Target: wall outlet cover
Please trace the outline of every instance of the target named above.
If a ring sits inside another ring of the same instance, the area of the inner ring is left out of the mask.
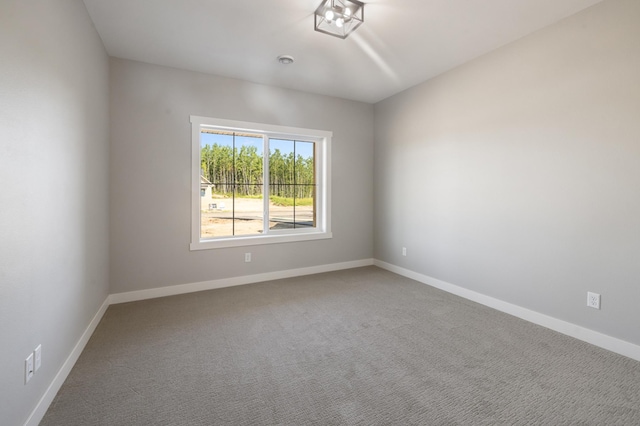
[[[32,352],[26,359],[25,362],[25,384],[27,384],[34,374],[34,357]]]
[[[587,292],[587,306],[596,309],[600,309],[600,294],[595,293],[591,292]]]
[[[35,365],[34,368],[34,372],[37,371],[38,371],[41,366],[41,345],[39,345],[35,348],[34,353],[34,361]]]

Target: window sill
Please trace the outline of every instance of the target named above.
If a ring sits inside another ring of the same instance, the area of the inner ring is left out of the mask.
[[[331,239],[333,235],[329,232],[304,232],[306,233],[279,235],[266,235],[226,238],[202,240],[190,244],[190,251],[249,246],[285,243],[307,241],[326,239]]]

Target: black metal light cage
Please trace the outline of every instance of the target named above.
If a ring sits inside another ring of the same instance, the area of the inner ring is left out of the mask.
[[[324,0],[316,10],[314,14],[314,29],[319,32],[343,39],[344,39],[364,22],[364,3],[357,0]],[[328,19],[328,14],[332,19]]]

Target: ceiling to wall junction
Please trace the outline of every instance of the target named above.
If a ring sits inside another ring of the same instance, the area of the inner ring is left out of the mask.
[[[321,0],[278,0],[266,1],[244,0],[83,0],[110,56],[212,74],[320,94],[373,103],[426,80],[595,4],[603,0],[371,0],[365,4],[365,23],[345,41],[313,31],[313,13]],[[294,56],[295,62],[290,65],[281,65],[276,58],[284,54]]]

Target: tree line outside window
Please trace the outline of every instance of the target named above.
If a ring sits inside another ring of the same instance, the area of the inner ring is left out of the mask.
[[[263,156],[263,135],[256,135],[217,131],[202,132],[201,143],[201,173],[212,185],[212,193],[223,196],[250,197],[260,197],[263,193],[264,177]],[[313,198],[315,190],[314,142],[279,139],[268,140],[269,152],[269,196],[298,199]]]

